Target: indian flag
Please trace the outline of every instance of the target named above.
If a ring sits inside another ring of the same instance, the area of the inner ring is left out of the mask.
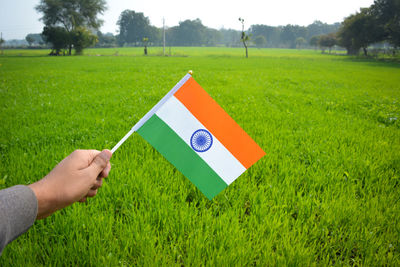
[[[266,154],[252,139],[200,86],[188,73],[163,99],[139,121],[134,130],[138,133],[157,150],[194,184],[198,187],[207,198],[211,199],[223,190],[258,160]]]

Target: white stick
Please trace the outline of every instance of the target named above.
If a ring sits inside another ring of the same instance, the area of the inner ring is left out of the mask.
[[[113,153],[127,140],[130,136],[131,135],[139,128],[137,126],[136,129],[134,129],[137,124],[120,140],[112,149],[111,152]]]
[[[153,114],[157,112],[157,110],[175,93],[191,76],[191,71],[183,77],[163,98],[144,116],[140,119],[124,137],[112,148],[111,152],[114,153],[131,135],[136,131],[149,119],[154,115]]]

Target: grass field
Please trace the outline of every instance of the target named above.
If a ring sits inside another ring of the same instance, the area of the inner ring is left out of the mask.
[[[242,127],[268,154],[210,202],[189,181],[138,135],[134,135],[113,155],[111,173],[96,197],[83,204],[75,204],[44,220],[37,221],[31,229],[5,249],[0,260],[0,266],[61,265],[83,266],[148,265],[206,266],[293,265],[309,266],[318,265],[400,265],[400,64],[377,62],[335,55],[322,55],[317,51],[250,49],[250,59],[243,58],[243,49],[211,48],[172,48],[174,57],[141,56],[142,49],[120,49],[88,49],[85,56],[47,57],[45,51],[5,51],[0,58],[0,189],[17,184],[28,184],[42,178],[61,160],[75,149],[110,148],[191,68],[194,72],[194,78]]]

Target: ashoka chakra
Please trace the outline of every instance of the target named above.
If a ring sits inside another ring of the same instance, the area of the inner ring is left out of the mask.
[[[204,152],[208,150],[209,150],[212,145],[213,141],[213,138],[209,131],[208,131],[204,129],[201,129],[197,130],[192,134],[190,142],[191,146],[195,151],[200,152]]]

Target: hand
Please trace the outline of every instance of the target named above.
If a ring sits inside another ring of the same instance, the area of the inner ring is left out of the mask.
[[[103,178],[107,177],[111,168],[109,161],[112,155],[111,151],[107,150],[100,151],[94,150],[76,150],[63,160],[46,176],[42,179],[28,186],[34,191],[38,201],[38,210],[37,219],[41,219],[50,215],[56,211],[72,204],[77,201],[85,201],[87,197],[91,197],[95,196],[99,187],[101,187]]]

